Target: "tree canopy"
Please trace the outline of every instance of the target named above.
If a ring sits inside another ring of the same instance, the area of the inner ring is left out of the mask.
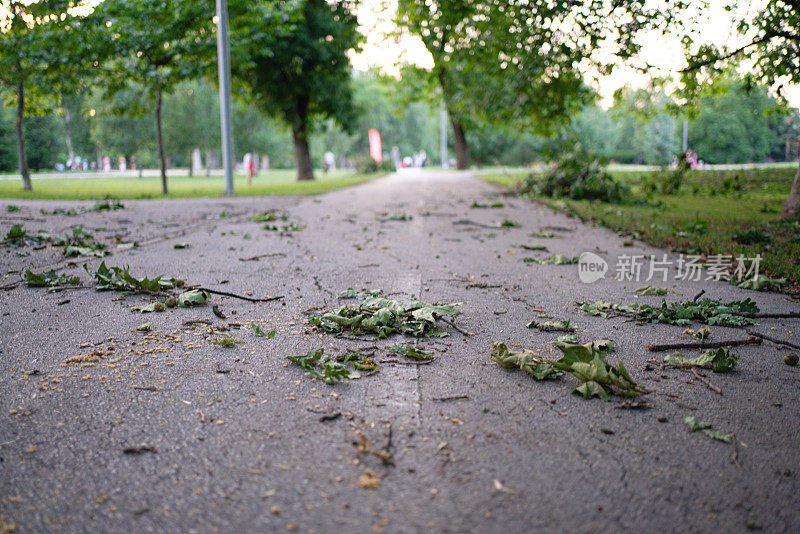
[[[358,23],[350,1],[307,0],[296,4],[254,2],[235,15],[231,23],[232,40],[238,42],[232,49],[236,60],[232,62],[234,76],[246,85],[253,100],[267,113],[283,120],[292,129],[298,180],[314,179],[309,148],[309,135],[319,121],[331,119],[343,126],[350,128],[355,115],[351,86],[351,68],[347,53],[359,47],[361,36],[358,31]]]

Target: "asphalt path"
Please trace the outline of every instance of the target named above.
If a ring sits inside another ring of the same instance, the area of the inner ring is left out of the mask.
[[[741,347],[735,372],[722,374],[659,369],[646,345],[687,341],[682,327],[582,316],[574,302],[582,300],[659,304],[661,296],[637,296],[632,290],[647,284],[668,287],[667,301],[691,299],[700,292],[720,300],[753,298],[764,312],[796,312],[799,306],[781,294],[746,291],[717,281],[615,281],[616,260],[623,255],[663,256],[664,252],[517,198],[467,173],[411,171],[317,197],[125,201],[122,211],[48,215],[55,208],[92,207],[92,202],[0,201],[0,233],[21,222],[27,230],[64,234],[79,223],[112,249],[107,265],[129,265],[134,276],[176,276],[188,283],[241,295],[283,297],[266,303],[214,295],[221,319],[208,306],[146,314],[129,310],[152,297],[95,291],[80,259],[71,267],[55,247],[0,248],[0,531],[15,524],[17,532],[319,532],[742,531],[754,526],[767,532],[800,531],[799,370],[781,362],[787,351],[771,343]],[[560,355],[551,343],[561,334],[525,328],[526,322],[543,317],[571,320],[581,340],[612,339],[617,348],[608,360],[622,360],[635,380],[652,393],[644,396],[648,409],[625,409],[624,398],[584,400],[571,392],[578,382],[570,376],[539,383],[523,372],[502,369],[489,359],[492,340],[530,349],[550,359]],[[346,288],[378,289],[403,302],[462,303],[446,338],[377,340],[321,333],[306,323],[306,314],[347,304],[337,296]],[[321,347],[331,356],[358,349],[372,353],[381,370],[333,385],[311,380],[285,358]],[[610,262],[607,277],[590,284],[580,282],[576,265],[540,265],[523,259],[592,252]],[[85,287],[52,293],[16,284],[23,266],[80,276]],[[798,344],[798,319],[768,319],[753,329]],[[398,343],[415,343],[434,351],[434,361],[421,365],[384,349]],[[251,217],[272,208],[281,213],[303,230],[272,232]],[[688,430],[682,419],[689,414],[736,438],[730,445]],[[191,320],[207,320],[239,341],[234,349],[216,346],[206,324],[185,325]],[[741,329],[712,327],[715,341],[745,337]],[[277,332],[274,338],[256,337],[250,322]],[[95,350],[97,361],[65,362]],[[503,208],[472,208],[473,203],[503,203]],[[102,260],[93,257],[87,263],[93,271]],[[520,248],[544,244],[547,252]],[[149,320],[151,333],[135,330]]]

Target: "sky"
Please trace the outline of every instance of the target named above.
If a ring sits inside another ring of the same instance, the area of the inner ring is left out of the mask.
[[[432,66],[432,59],[419,38],[406,33],[400,35],[393,21],[396,11],[396,0],[362,0],[358,10],[359,21],[366,40],[361,52],[353,55],[351,59],[355,68],[363,71],[372,68],[377,68],[390,75],[396,75],[400,64],[409,63],[428,68]],[[752,14],[766,5],[767,0],[744,0],[733,3],[735,7],[733,13],[727,13],[723,7],[732,0],[709,0],[709,9],[700,9],[700,2],[696,2],[689,16],[697,25],[705,41],[718,45],[738,45],[740,41],[733,23],[733,16]],[[643,37],[642,57],[649,64],[660,67],[659,75],[674,73],[685,66],[682,46],[677,37],[664,38],[661,34],[650,34]],[[602,77],[589,73],[587,81],[597,90],[601,97],[601,105],[607,107],[611,105],[614,91],[622,86],[629,85],[635,88],[646,87],[649,78],[631,68],[622,67],[615,70],[611,75]],[[800,87],[794,85],[786,93],[790,104],[800,108]]]

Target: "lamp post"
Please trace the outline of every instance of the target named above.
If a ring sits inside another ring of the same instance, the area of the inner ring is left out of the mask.
[[[230,57],[227,4],[225,0],[216,0],[217,12],[217,24],[218,66],[220,93],[220,107],[222,150],[225,185],[225,194],[230,196],[234,195],[233,173],[233,144],[231,118],[231,90]]]

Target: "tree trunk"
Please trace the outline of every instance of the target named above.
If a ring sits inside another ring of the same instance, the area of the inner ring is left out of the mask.
[[[162,108],[162,92],[159,87],[156,96],[156,107],[157,137],[157,148],[160,165],[160,169],[162,189],[162,194],[166,195],[168,192],[166,170],[166,160],[163,147],[162,124],[162,118],[161,114]]]
[[[189,178],[193,176],[194,166],[194,162],[193,153],[190,152],[189,163],[188,174]]]
[[[454,134],[454,141],[457,163],[457,169],[462,170],[470,169],[470,155],[463,128],[458,120],[454,117],[452,113],[449,113]]]
[[[780,218],[787,220],[800,220],[800,165],[796,174],[793,183],[790,193],[780,213]]]
[[[32,190],[32,185],[28,166],[24,135],[23,124],[25,102],[24,87],[21,81],[17,86],[17,94],[18,98],[16,119],[15,120],[15,128],[17,140],[17,149],[19,170],[24,184],[24,190],[28,191]]]
[[[307,133],[303,127],[294,127],[293,132],[295,159],[295,163],[297,171],[297,177],[298,181],[314,180],[312,161],[311,160],[309,146],[307,137]]]

